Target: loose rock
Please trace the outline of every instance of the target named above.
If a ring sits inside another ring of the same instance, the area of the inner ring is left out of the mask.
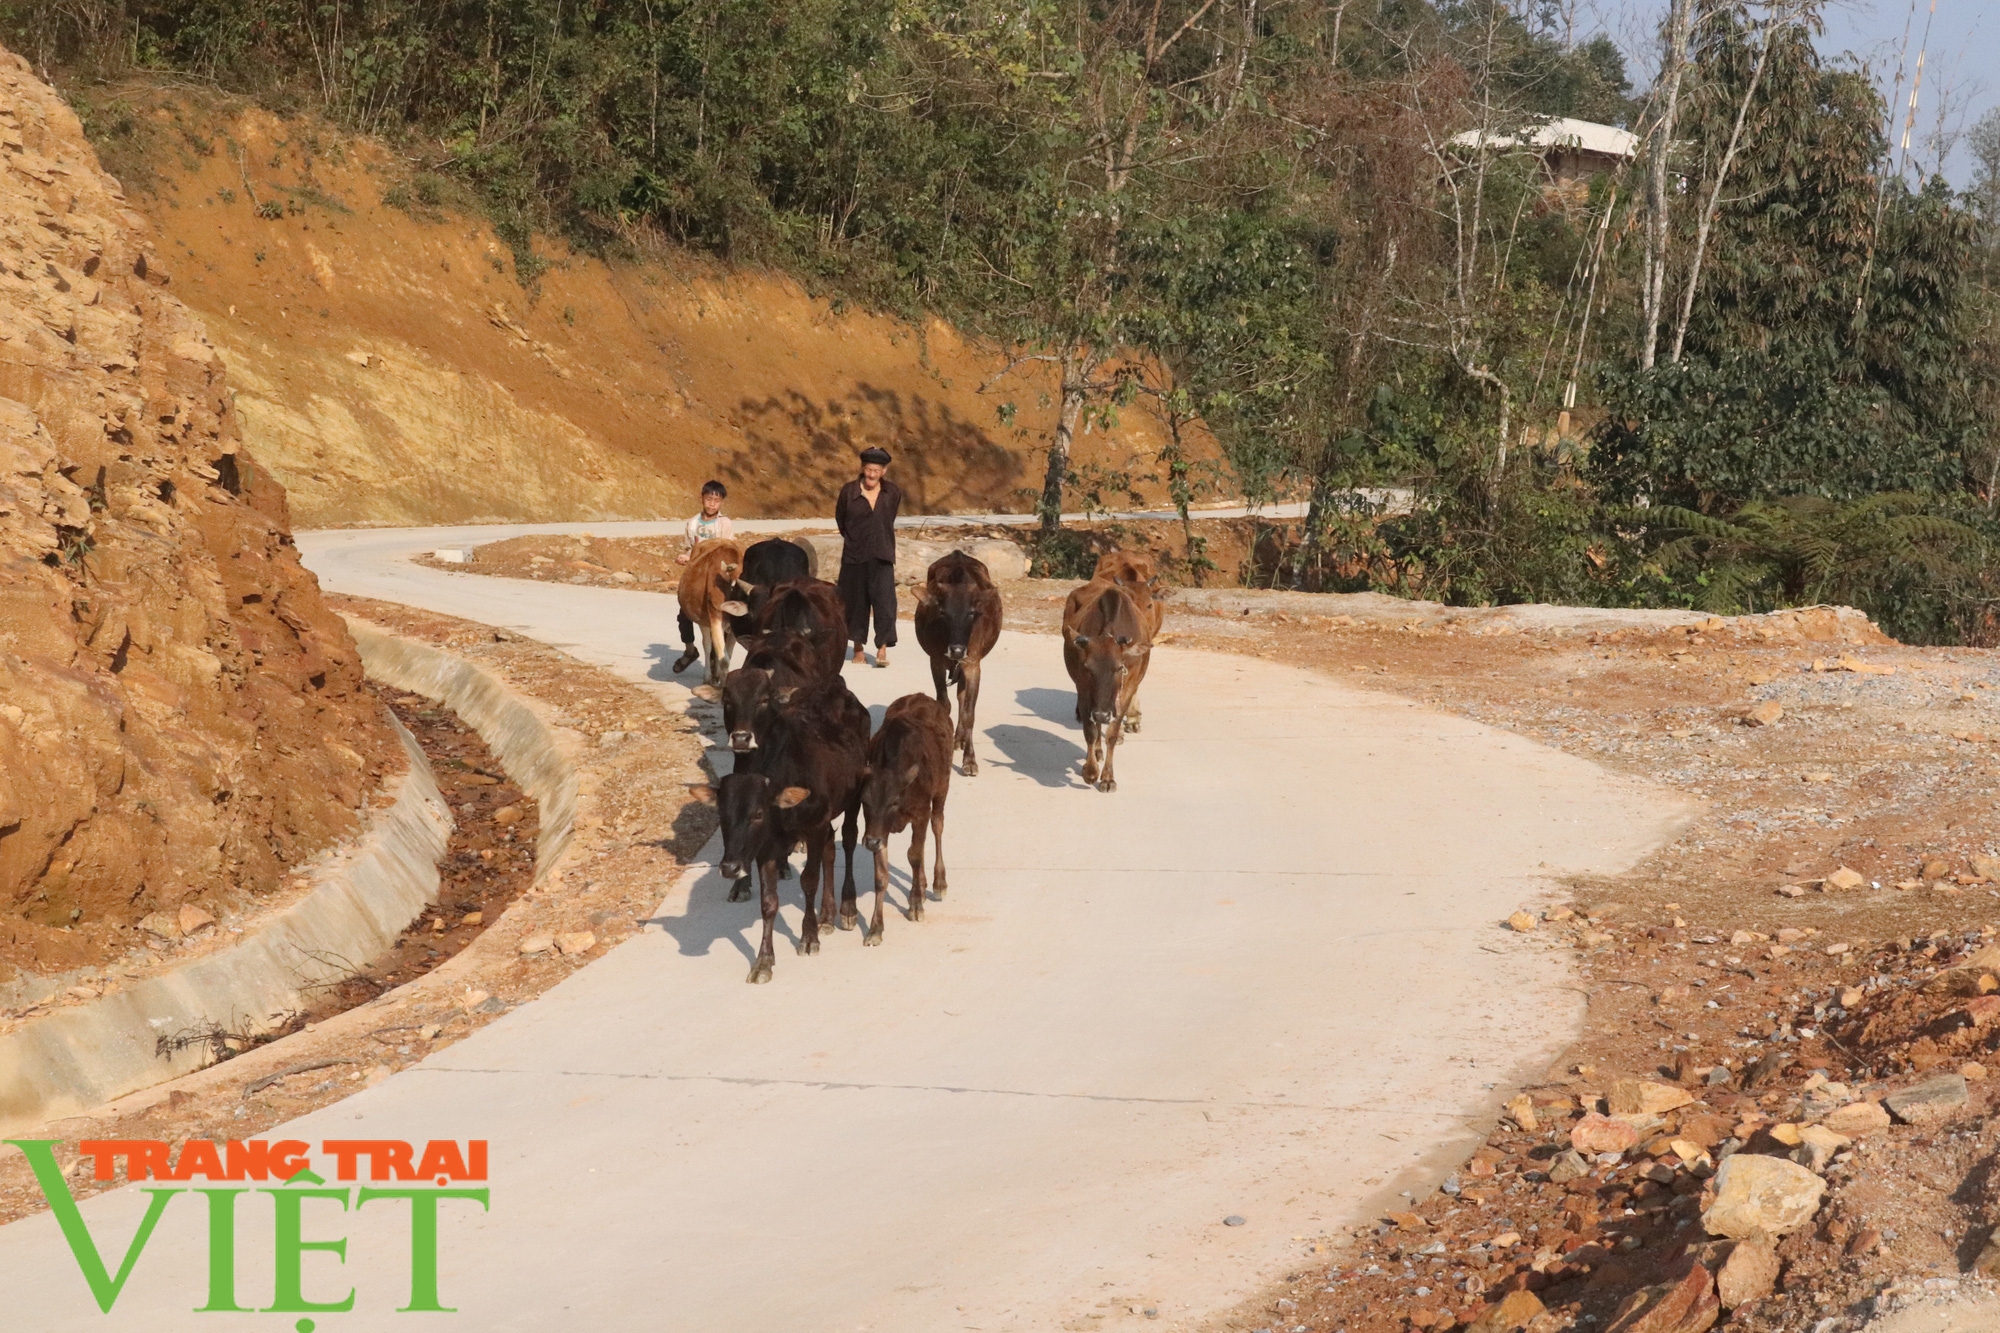
[[[1969,1101],[1969,1092],[1964,1075],[1955,1073],[1934,1078],[1910,1088],[1890,1094],[1883,1099],[1888,1110],[1905,1123],[1915,1125],[1936,1124],[1953,1118]]]
[[[1537,917],[1523,910],[1514,913],[1509,916],[1506,923],[1512,930],[1518,933],[1525,933],[1533,930],[1537,923]]]
[[[1500,1301],[1489,1307],[1468,1325],[1464,1333],[1518,1333],[1545,1312],[1545,1307],[1538,1297],[1529,1291],[1508,1292]]]
[[[1629,1123],[1593,1112],[1586,1115],[1571,1128],[1571,1145],[1576,1151],[1589,1154],[1625,1152],[1635,1148],[1639,1140],[1639,1131]]]
[[[1658,1115],[1694,1102],[1694,1097],[1682,1088],[1667,1084],[1633,1078],[1617,1080],[1611,1087],[1607,1100],[1611,1115]]]
[[[526,936],[517,947],[519,953],[525,956],[547,952],[555,946],[555,938],[552,933],[542,932]]]
[[[1841,866],[1824,879],[1823,884],[1828,891],[1857,889],[1866,883],[1864,877],[1849,867]]]
[[[1703,1333],[1714,1324],[1722,1309],[1713,1280],[1706,1267],[1695,1263],[1680,1281],[1637,1291],[1621,1306],[1607,1333]]]
[[[1859,1101],[1840,1107],[1826,1114],[1819,1123],[1838,1134],[1855,1137],[1887,1129],[1892,1122],[1889,1114],[1880,1103],[1873,1101]]]
[[[1710,1234],[1742,1240],[1758,1235],[1781,1236],[1806,1226],[1818,1210],[1827,1184],[1811,1170],[1785,1159],[1738,1152],[1723,1161],[1714,1178],[1715,1201],[1701,1216],[1702,1225]]]
[[[1776,700],[1766,699],[1751,707],[1744,716],[1744,723],[1754,727],[1773,725],[1784,716],[1783,706]]]
[[[583,931],[555,935],[554,943],[556,950],[566,956],[579,956],[589,951],[597,942],[597,938],[593,932]]]
[[[1770,1295],[1774,1291],[1780,1268],[1774,1244],[1768,1236],[1754,1236],[1737,1243],[1715,1277],[1718,1301],[1724,1308],[1732,1310]]]

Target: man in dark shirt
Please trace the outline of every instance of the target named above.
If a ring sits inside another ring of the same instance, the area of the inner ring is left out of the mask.
[[[864,650],[870,612],[875,616],[876,667],[887,667],[886,649],[897,642],[894,527],[904,493],[884,475],[892,457],[880,447],[870,447],[860,452],[861,476],[843,486],[837,497],[835,519],[844,542],[838,586],[847,611],[847,634],[853,645],[853,664],[865,662]]]

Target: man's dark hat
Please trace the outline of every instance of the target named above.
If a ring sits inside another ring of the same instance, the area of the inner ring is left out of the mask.
[[[891,455],[885,450],[876,446],[872,446],[860,452],[859,461],[864,464],[875,464],[886,466],[892,462]]]

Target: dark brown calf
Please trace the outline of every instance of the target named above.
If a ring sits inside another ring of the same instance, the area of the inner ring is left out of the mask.
[[[920,693],[903,696],[887,707],[881,726],[868,745],[868,768],[862,795],[865,846],[874,854],[875,898],[872,920],[863,944],[880,945],[884,930],[883,906],[889,882],[889,837],[907,827],[911,830],[909,911],[912,920],[922,920],[927,890],[923,846],[927,823],[933,838],[936,871],[933,897],[943,899],[948,889],[942,851],[943,814],[950,781],[953,737],[949,707]]]
[[[1116,790],[1113,759],[1126,716],[1149,664],[1151,627],[1130,592],[1117,582],[1095,580],[1074,590],[1066,601],[1062,621],[1064,663],[1077,691],[1077,716],[1086,736],[1087,753],[1082,772],[1083,779],[1105,793]]]
[[[953,551],[932,564],[914,610],[914,628],[920,645],[929,657],[937,702],[948,705],[947,681],[956,685],[959,715],[953,747],[962,752],[963,773],[975,777],[979,771],[972,743],[982,660],[994,647],[1002,625],[1002,602],[984,563],[966,553]]]
[[[745,591],[739,580],[743,559],[743,547],[733,539],[719,538],[702,541],[692,553],[677,590],[681,609],[702,635],[701,649],[690,639],[683,654],[672,666],[677,675],[701,655],[706,654],[706,684],[721,685],[736,638],[729,617],[743,615],[748,609],[739,599]]]
[[[814,645],[821,674],[838,676],[846,659],[845,607],[836,585],[814,578],[802,578],[780,584],[772,589],[758,616],[758,630],[765,635],[780,630],[800,635]]]
[[[798,953],[818,953],[820,922],[831,922],[837,913],[833,888],[833,820],[842,815],[847,867],[840,898],[851,929],[854,903],[853,856],[867,750],[869,715],[836,675],[785,693],[764,731],[751,769],[726,775],[711,794],[720,808],[724,849],[721,873],[734,879],[754,863],[760,883],[763,932],[759,950],[747,980],[752,983],[770,982],[774,967],[773,930],[779,903],[779,864],[794,845],[804,844],[807,863],[799,881],[806,910]]]
[[[775,631],[756,640],[742,666],[728,673],[721,688],[725,731],[738,771],[745,766],[754,749],[757,723],[764,710],[775,704],[778,690],[801,687],[820,676],[818,651],[811,641],[785,631]]]

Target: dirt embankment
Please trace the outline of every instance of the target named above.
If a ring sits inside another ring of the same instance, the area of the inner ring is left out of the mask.
[[[354,827],[355,812],[398,758],[376,703],[362,693],[359,657],[290,544],[284,491],[243,451],[220,360],[198,321],[167,289],[173,266],[95,158],[72,111],[15,56],[0,50],[0,986],[24,967],[44,976],[126,953],[149,938],[133,927],[153,913],[219,915],[229,903],[273,889],[285,870]]]
[[[206,319],[229,367],[249,443],[285,485],[303,526],[673,517],[693,512],[703,479],[725,479],[737,512],[785,516],[821,511],[867,442],[894,450],[911,511],[1022,510],[1041,477],[1039,449],[1052,418],[1047,379],[1034,364],[980,393],[1006,361],[935,321],[919,326],[843,308],[769,273],[732,273],[688,253],[659,248],[647,259],[605,263],[539,240],[550,266],[524,288],[507,249],[486,225],[427,197],[436,185],[383,146],[310,124],[133,85],[109,100],[100,142],[149,179],[133,201],[171,236],[180,292]],[[1079,441],[1078,462],[1123,469],[1158,449],[1158,433],[1142,412],[1129,412],[1114,434],[1093,433]]]

